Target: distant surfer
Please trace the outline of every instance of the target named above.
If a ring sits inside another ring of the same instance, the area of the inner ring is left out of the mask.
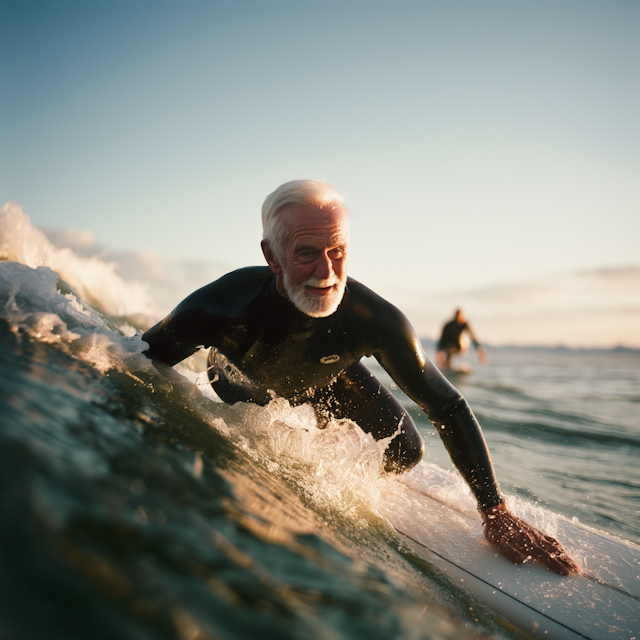
[[[149,346],[147,355],[172,366],[202,347],[209,348],[208,373],[212,386],[223,401],[232,404],[240,401],[266,405],[276,396],[286,398],[293,405],[308,403],[314,406],[320,427],[329,419],[351,419],[377,440],[390,439],[384,454],[384,470],[398,474],[415,466],[421,460],[425,446],[414,422],[402,405],[359,361],[365,356],[374,356],[400,388],[422,408],[437,429],[452,460],[476,497],[488,540],[515,563],[538,561],[562,575],[578,569],[559,543],[511,514],[501,493],[482,431],[466,401],[427,358],[411,325],[401,311],[356,280],[347,277],[348,212],[340,193],[329,183],[310,180],[296,180],[283,184],[267,197],[262,207],[263,238],[261,245],[268,267],[246,267],[228,274],[188,296],[169,315],[142,335]]]
[[[467,343],[470,338],[476,350],[477,356],[481,363],[486,363],[486,352],[475,336],[461,309],[457,309],[454,314],[454,318],[444,325],[437,347],[437,351],[436,355],[438,366],[442,369],[455,369],[452,363],[452,357],[464,354],[467,349]]]

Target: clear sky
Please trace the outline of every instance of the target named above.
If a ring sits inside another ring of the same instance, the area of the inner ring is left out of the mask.
[[[231,268],[261,263],[259,210],[264,197],[285,180],[308,177],[332,181],[344,194],[352,215],[350,274],[377,290],[427,297],[504,286],[583,271],[640,267],[640,1],[444,1],[308,0],[282,1],[0,0],[0,204],[16,199],[38,228],[91,230],[99,243],[115,252],[150,250],[172,259],[211,260]]]

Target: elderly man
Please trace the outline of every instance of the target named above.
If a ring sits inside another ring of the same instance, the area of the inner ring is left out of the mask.
[[[190,295],[165,318],[142,336],[149,345],[148,355],[172,366],[202,346],[209,347],[209,381],[222,400],[228,403],[249,402],[265,405],[275,396],[285,397],[294,405],[309,403],[315,408],[320,425],[329,418],[350,419],[376,439],[392,438],[385,452],[385,472],[400,473],[419,463],[425,447],[412,419],[390,392],[359,362],[363,356],[374,356],[400,388],[424,410],[440,435],[451,458],[476,497],[488,540],[514,562],[538,561],[562,575],[578,568],[558,543],[511,514],[505,506],[481,429],[465,400],[428,359],[408,320],[398,309],[355,280],[347,277],[348,214],[341,195],[329,183],[300,179],[282,185],[266,198],[262,210],[263,233],[262,248],[268,267],[248,267],[232,272]]]

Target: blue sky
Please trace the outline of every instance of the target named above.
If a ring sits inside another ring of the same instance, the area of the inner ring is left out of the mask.
[[[0,1],[0,204],[16,199],[39,228],[92,230],[97,242],[115,252],[150,250],[172,259],[212,260],[230,268],[261,263],[259,211],[264,196],[285,180],[306,177],[329,180],[342,190],[352,213],[350,273],[375,289],[432,295],[506,285],[580,271],[640,266],[640,2],[541,1],[289,1],[60,1]]]

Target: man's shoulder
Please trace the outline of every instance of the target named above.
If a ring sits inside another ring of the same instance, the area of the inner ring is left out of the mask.
[[[391,305],[391,303],[371,289],[359,281],[351,277],[348,277],[346,290],[354,300],[371,303],[372,304]]]
[[[342,322],[355,347],[370,355],[382,351],[393,352],[409,342],[413,343],[415,339],[415,333],[408,319],[400,309],[390,302],[361,283],[350,278],[347,285],[347,294],[344,305],[341,305]]]
[[[266,289],[273,277],[272,270],[268,267],[246,267],[227,273],[211,283],[199,289],[186,298],[178,307],[184,308],[206,308],[213,312],[225,310],[230,313],[235,314],[252,301]]]
[[[232,286],[262,286],[274,276],[269,266],[252,266],[250,267],[245,267],[235,270],[224,275],[209,285]]]
[[[381,322],[390,321],[395,321],[405,315],[396,306],[360,282],[350,277],[347,282],[346,310],[362,318],[366,318],[372,321],[377,321]]]

